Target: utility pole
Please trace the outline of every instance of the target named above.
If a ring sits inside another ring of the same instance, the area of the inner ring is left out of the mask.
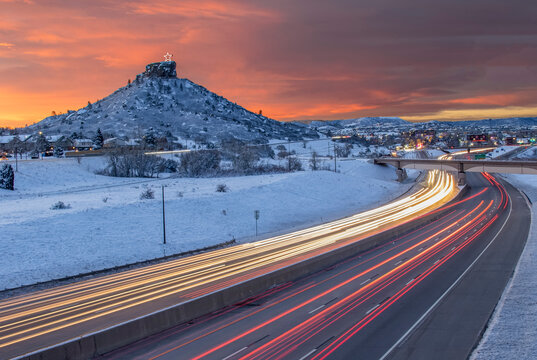
[[[254,211],[255,223],[255,234],[256,238],[258,234],[258,221],[260,213],[259,209]]]
[[[290,148],[290,143],[291,143],[289,139],[288,141],[288,150],[287,154],[288,162],[288,170],[290,173],[291,169],[291,164],[290,157],[291,153]]]
[[[163,228],[163,243],[165,246],[166,242],[166,231],[165,212],[165,204],[164,189],[164,185],[162,185],[162,210]]]
[[[336,145],[334,142],[334,172],[337,172],[337,156],[336,149]]]

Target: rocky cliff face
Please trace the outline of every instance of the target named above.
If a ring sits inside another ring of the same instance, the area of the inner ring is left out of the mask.
[[[145,72],[137,76],[151,77],[174,78],[177,76],[176,71],[176,61],[166,61],[162,62],[152,63],[147,65]]]

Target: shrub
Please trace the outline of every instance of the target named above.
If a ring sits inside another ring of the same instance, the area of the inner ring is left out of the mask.
[[[0,169],[0,188],[3,189],[10,190],[14,190],[14,174],[13,167],[9,164],[3,164]]]
[[[228,192],[229,190],[229,189],[226,184],[218,184],[216,188],[216,192]]]
[[[153,177],[158,172],[162,160],[156,156],[146,155],[141,151],[135,151],[120,149],[109,154],[107,167],[101,173],[105,175],[117,177]]]
[[[288,160],[288,167],[289,171],[299,171],[303,170],[301,161],[295,157],[289,157]]]
[[[180,164],[176,161],[171,159],[161,159],[159,165],[159,172],[173,173],[177,172],[179,165]]]
[[[65,202],[59,201],[58,202],[54,204],[51,206],[51,210],[57,210],[66,209],[70,209],[72,205],[68,204],[63,203]]]
[[[220,169],[221,153],[216,150],[204,150],[200,151],[194,151],[183,153],[181,157],[180,170],[185,174],[189,176],[195,176],[193,177],[211,175],[217,173]]]
[[[142,191],[141,195],[140,193],[140,198],[141,200],[148,199],[154,199],[154,191],[150,188],[145,189],[147,190]]]
[[[277,155],[279,159],[283,159],[287,157],[289,154],[285,149],[283,150],[278,151]]]
[[[249,147],[244,147],[238,152],[233,156],[232,160],[233,168],[236,172],[241,173],[249,173],[255,171],[257,162],[259,161],[259,156],[257,150]]]
[[[345,158],[349,156],[351,152],[352,146],[352,144],[348,144],[341,146],[335,145],[334,150],[335,153],[337,157],[345,157]]]

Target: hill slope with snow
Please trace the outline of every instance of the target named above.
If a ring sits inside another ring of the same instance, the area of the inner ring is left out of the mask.
[[[175,71],[175,61],[148,64],[145,72],[137,76],[135,81],[119,89],[107,97],[76,111],[49,117],[29,127],[33,131],[42,131],[47,135],[81,133],[87,137],[93,136],[98,128],[110,136],[119,137],[141,137],[149,128],[161,135],[171,135],[186,139],[193,139],[201,142],[208,141],[212,142],[231,137],[249,141],[265,141],[271,139],[291,139],[314,138],[318,135],[312,130],[292,124],[284,123],[253,113],[189,80],[177,78]]]

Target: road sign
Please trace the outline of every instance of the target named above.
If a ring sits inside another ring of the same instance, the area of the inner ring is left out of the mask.
[[[486,154],[475,154],[474,158],[475,160],[482,159],[486,159]]]
[[[258,221],[260,213],[259,209],[254,211],[255,223],[255,234],[257,238],[258,232]]]

